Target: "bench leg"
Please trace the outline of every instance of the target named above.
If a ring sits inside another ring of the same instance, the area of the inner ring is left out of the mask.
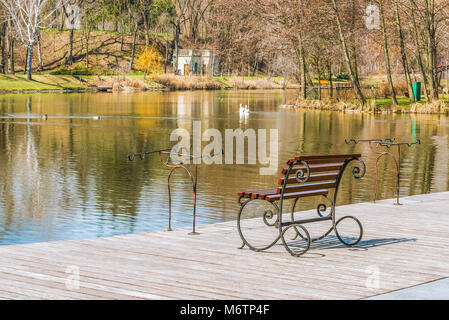
[[[253,201],[263,201],[270,204],[273,208],[273,210],[269,209],[264,211],[262,218],[265,225],[269,227],[273,227],[277,228],[279,224],[279,210],[278,206],[274,203],[263,200],[257,199],[249,199],[245,201],[241,198],[239,199],[240,207],[237,219],[237,226],[238,232],[242,240],[243,244],[239,249],[243,249],[246,245],[250,249],[257,252],[266,250],[274,246],[279,240],[281,236],[279,234],[275,240],[268,245],[258,247],[251,245],[244,235],[241,224],[243,211],[248,204]],[[270,224],[269,220],[273,219],[276,215],[276,221]]]
[[[341,243],[342,243],[346,246],[351,247],[357,245],[361,240],[363,236],[363,228],[361,223],[356,217],[352,216],[345,216],[336,221],[334,225],[334,229],[337,237]],[[355,241],[349,242],[344,240],[339,233],[337,228],[339,223],[346,219],[350,219],[355,221],[359,228],[359,236]]]
[[[303,225],[299,224],[293,224],[283,229],[284,230],[280,229],[281,231],[281,239],[283,244],[285,248],[292,256],[297,257],[298,257],[304,254],[309,250],[311,242],[311,239],[308,231]],[[305,242],[305,244],[303,247],[291,246],[288,243],[285,239],[285,235],[286,233],[290,228],[294,228],[294,229],[297,234],[301,234],[302,233],[298,231],[299,228],[303,232],[305,236],[301,236]]]

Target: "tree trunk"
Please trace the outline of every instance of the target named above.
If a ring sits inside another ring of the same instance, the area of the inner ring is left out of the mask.
[[[431,93],[430,93],[433,99],[438,99],[438,80],[437,69],[436,40],[435,38],[436,36],[434,16],[435,16],[435,7],[434,0],[425,0],[425,10],[427,37],[428,44],[429,78],[431,79],[430,84],[431,84],[430,89]]]
[[[11,30],[9,27],[8,42],[8,57],[9,69],[9,73],[13,75],[15,74],[15,63],[14,44],[14,39],[11,35]]]
[[[27,46],[26,49],[27,47],[26,53],[25,64],[23,73],[24,75],[27,74],[28,67],[29,57],[29,50]]]
[[[74,34],[74,30],[72,27],[69,31],[69,35],[68,50],[68,54],[66,62],[67,65],[71,66],[73,63],[73,50]]]
[[[66,16],[65,12],[66,12],[65,8],[64,7],[64,12],[61,16],[61,24],[59,28],[59,30],[61,33],[64,29],[65,20]],[[55,11],[56,17],[59,13],[58,10]],[[56,19],[57,22],[60,19]]]
[[[164,73],[167,73],[168,55],[168,51],[169,49],[168,42],[168,30],[166,33],[166,43],[165,54],[164,69]]]
[[[300,43],[299,54],[300,63],[301,73],[301,98],[305,100],[306,98],[307,100],[307,74],[306,65],[304,49]]]
[[[179,57],[179,36],[180,28],[179,24],[176,24],[174,28],[175,28],[175,50],[176,54],[175,61],[175,69],[174,73],[177,74],[178,74],[179,66],[178,67]],[[228,72],[229,74],[229,69]]]
[[[32,80],[32,67],[33,49],[33,45],[30,45],[28,48],[28,61],[27,76],[27,80]]]
[[[137,31],[137,26],[134,26],[133,35],[132,46],[132,50],[130,63],[129,70],[132,71],[133,69],[134,62],[136,49]]]
[[[420,48],[418,31],[415,18],[413,11],[413,7],[411,10],[411,17],[413,28],[414,33],[413,36],[415,45],[416,57],[420,71],[422,79],[423,87],[423,91],[427,102],[431,102],[432,100],[430,95],[429,97],[428,88],[428,84],[427,77],[422,59],[421,48]]]
[[[38,30],[37,35],[37,40],[38,58],[38,71],[41,72],[43,71],[42,51],[41,48],[41,35],[40,30]]]
[[[120,50],[123,51],[124,49],[124,44],[125,28],[125,24],[123,18],[121,20],[121,37]]]
[[[356,14],[356,1],[352,0],[351,21],[351,36],[352,56],[351,54],[353,68],[354,76],[357,82],[359,82],[359,78],[357,52],[357,46],[355,34]]]
[[[329,97],[332,98],[333,98],[333,88],[332,71],[332,66],[329,60],[327,64],[328,74],[328,83],[329,89],[328,87],[329,93]]]
[[[401,58],[405,76],[407,84],[410,101],[412,104],[415,103],[415,99],[412,86],[412,82],[409,70],[407,58],[403,33],[402,29],[400,16],[399,11],[399,0],[395,0],[395,5],[396,23],[399,40],[400,44],[401,54]]]
[[[86,46],[85,63],[85,67],[88,68],[89,68],[89,46],[90,34],[90,30],[86,30],[85,38],[86,42]]]
[[[391,73],[390,59],[389,54],[388,46],[388,42],[386,30],[385,21],[383,2],[385,0],[378,0],[378,1],[380,8],[380,23],[383,41],[383,45],[385,60],[385,66],[387,75],[387,79],[390,87],[391,94],[393,106],[397,107],[398,103],[394,86]]]
[[[144,21],[145,37],[145,48],[148,48],[149,44],[150,46],[149,34],[149,30],[148,15],[146,14],[144,14]]]
[[[319,69],[318,72],[318,100],[321,100],[322,98],[321,83],[321,73]]]
[[[1,29],[1,72],[4,74],[8,73],[7,72],[7,51],[6,53],[7,47],[7,27],[6,23],[3,23]]]
[[[103,0],[102,3],[102,14],[101,18],[102,22],[102,30],[105,31],[105,1]]]
[[[332,2],[333,8],[336,18],[337,28],[339,33],[339,37],[347,68],[355,91],[358,99],[363,107],[365,106],[366,100],[362,93],[360,85],[357,79],[354,74],[352,66],[351,61],[342,28],[341,24],[341,20],[338,8],[335,0],[331,0]]]

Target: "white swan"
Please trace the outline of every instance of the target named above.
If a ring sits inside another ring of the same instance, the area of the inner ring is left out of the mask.
[[[243,104],[240,104],[240,108],[239,110],[240,114],[245,114],[245,115],[250,113],[249,109],[247,105],[246,104],[244,108],[242,105]]]

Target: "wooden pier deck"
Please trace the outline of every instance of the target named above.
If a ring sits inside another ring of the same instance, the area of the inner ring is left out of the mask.
[[[355,250],[340,246],[333,238],[317,243],[304,257],[296,258],[289,255],[282,246],[277,246],[266,252],[258,253],[247,249],[237,250],[241,243],[234,222],[219,223],[197,227],[200,236],[187,236],[188,228],[168,232],[162,231],[92,239],[63,241],[5,246],[0,247],[0,299],[360,299],[431,281],[449,276],[449,192],[401,198],[402,206],[395,206],[391,200],[337,207],[338,215],[354,214],[361,220],[365,231],[361,244]],[[79,270],[79,287],[75,284]],[[378,275],[378,286],[373,278]],[[262,237],[265,231],[261,228],[260,233]]]

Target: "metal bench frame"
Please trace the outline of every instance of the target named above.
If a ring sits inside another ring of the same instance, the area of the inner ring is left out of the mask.
[[[361,158],[361,155],[355,155],[315,156],[297,157],[288,161],[289,168],[284,169],[285,176],[280,179],[282,187],[279,200],[279,205],[272,200],[262,199],[258,199],[251,196],[249,198],[243,195],[239,197],[239,201],[240,207],[237,220],[237,225],[238,231],[243,243],[239,249],[243,249],[246,246],[250,249],[258,252],[266,250],[274,246],[281,239],[286,250],[293,256],[299,257],[304,254],[309,250],[311,243],[323,239],[333,231],[341,243],[348,247],[356,246],[361,240],[363,235],[363,228],[361,223],[355,216],[345,216],[337,220],[335,214],[335,206],[337,199],[338,192],[343,175],[347,167],[353,162],[358,162],[352,169],[352,174],[355,179],[359,179],[363,178],[366,172],[366,168],[365,164]],[[299,184],[308,182],[311,176],[311,170],[310,165],[321,160],[312,160],[321,158],[322,162],[326,157],[330,158],[335,157],[342,157],[342,165],[335,181],[335,191],[332,199],[328,194],[323,192],[322,196],[326,198],[330,205],[330,213],[326,215],[328,206],[324,203],[319,204],[317,208],[318,217],[309,219],[297,220],[294,219],[295,207],[300,197],[288,197],[294,200],[291,212],[291,221],[283,222],[285,196],[288,184],[292,181],[291,173],[295,170],[294,178]],[[279,229],[279,234],[273,242],[264,247],[258,248],[251,245],[244,236],[241,226],[242,211],[251,201],[264,200],[271,204],[273,210],[269,209],[265,210],[262,217],[265,225],[269,227],[274,227]],[[351,242],[345,241],[340,235],[337,228],[340,222],[346,219],[351,219],[355,221],[359,228],[359,236],[355,241]],[[319,222],[332,220],[332,224],[329,230],[321,236],[316,238],[311,239],[309,232],[304,225],[310,223]],[[286,233],[290,228],[294,228],[296,235],[293,241],[299,237],[306,241],[305,247],[298,252],[291,249],[288,244],[285,238]],[[303,169],[293,170],[296,165],[301,165]],[[269,220],[273,219],[276,214],[276,220],[272,224]]]

